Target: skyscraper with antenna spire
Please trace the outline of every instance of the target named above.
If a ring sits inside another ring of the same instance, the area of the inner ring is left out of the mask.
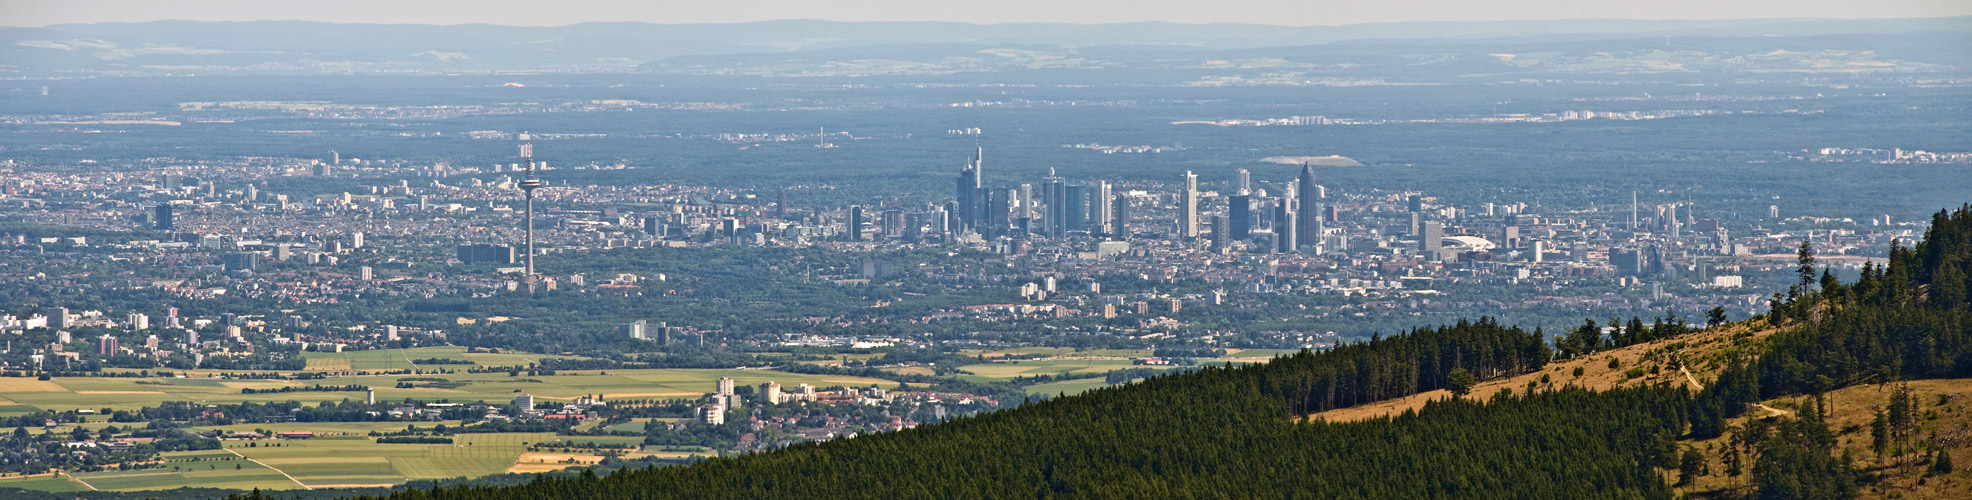
[[[962,227],[984,232],[983,227],[989,213],[987,192],[983,186],[983,147],[977,146],[976,154],[965,166],[957,180],[955,193],[958,209],[957,216]]]
[[[1633,191],[1632,196],[1632,201],[1629,224],[1631,230],[1635,230],[1638,226],[1639,222],[1638,215],[1638,204],[1636,191]]]
[[[1292,242],[1295,249],[1304,249],[1311,253],[1319,253],[1319,246],[1322,242],[1324,226],[1321,219],[1320,208],[1323,201],[1322,188],[1316,184],[1315,174],[1312,169],[1312,163],[1304,163],[1296,184],[1296,195],[1299,205],[1296,209],[1296,241]]]
[[[519,187],[523,190],[525,198],[525,244],[526,248],[525,277],[531,279],[536,275],[534,263],[535,251],[533,230],[534,226],[534,191],[542,186],[542,182],[535,177],[535,163],[532,157],[532,147],[529,134],[524,132],[517,136],[522,143],[519,147],[520,156],[526,165],[525,178],[518,183]]]

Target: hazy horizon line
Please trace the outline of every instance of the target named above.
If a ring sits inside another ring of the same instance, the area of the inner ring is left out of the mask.
[[[1332,28],[1358,26],[1401,25],[1449,25],[1590,22],[1691,23],[1722,23],[1772,21],[1862,22],[1972,19],[1972,15],[1946,15],[1942,16],[1897,17],[1766,17],[1711,19],[1594,17],[1580,18],[1450,21],[1434,20],[1361,22],[1355,23],[1298,25],[1243,22],[1190,22],[1158,20],[1092,22],[1088,23],[1057,21],[974,22],[941,20],[878,20],[862,21],[810,18],[788,18],[745,21],[666,23],[646,21],[587,21],[555,25],[534,25],[487,23],[483,22],[446,24],[431,23],[350,22],[298,19],[222,20],[164,19],[133,21],[68,22],[37,25],[19,25],[0,22],[0,28],[48,28],[60,26],[92,26],[101,25],[175,23],[234,24],[271,23],[301,23],[355,26],[415,26],[448,27],[479,26],[552,29],[595,24],[638,24],[656,26],[730,26],[787,22],[806,22],[852,24],[952,24],[978,26],[1058,25],[1067,26],[1090,26],[1152,24],[1192,26],[1258,26],[1284,28]]]

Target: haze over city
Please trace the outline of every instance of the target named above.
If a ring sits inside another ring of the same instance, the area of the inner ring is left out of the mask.
[[[0,2],[0,499],[1192,498],[1972,498],[1972,397],[1972,77],[1972,5],[1957,1],[1324,2],[300,2]]]
[[[1894,0],[1863,2],[1827,0],[1588,2],[1561,0],[1514,0],[1498,2],[1471,2],[1451,0],[1401,0],[1380,2],[1252,0],[1188,1],[1073,0],[1069,1],[1012,0],[988,3],[959,3],[898,0],[854,1],[744,0],[725,2],[590,0],[551,2],[505,0],[396,2],[383,0],[274,2],[247,0],[200,0],[157,2],[126,2],[111,0],[14,0],[0,7],[0,25],[19,26],[98,22],[294,20],[345,23],[426,24],[491,24],[517,26],[556,26],[588,22],[641,22],[663,24],[724,23],[801,19],[865,22],[1066,23],[1087,24],[1152,21],[1186,23],[1243,23],[1300,26],[1410,22],[1467,22],[1589,19],[1696,20],[1799,18],[1864,19],[1972,16],[1972,5],[1952,0]]]

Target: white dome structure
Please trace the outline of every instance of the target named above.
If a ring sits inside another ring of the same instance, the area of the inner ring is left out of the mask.
[[[1441,244],[1443,248],[1461,252],[1488,251],[1498,246],[1487,239],[1475,236],[1458,235],[1442,237]]]

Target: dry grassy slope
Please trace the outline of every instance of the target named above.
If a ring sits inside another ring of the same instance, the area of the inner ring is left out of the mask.
[[[1926,416],[1920,436],[1936,436],[1952,455],[1958,471],[1950,476],[1923,478],[1925,467],[1916,464],[1916,456],[1887,460],[1883,466],[1868,448],[1871,440],[1868,428],[1876,407],[1883,406],[1889,394],[1889,386],[1865,385],[1848,387],[1828,394],[1830,427],[1838,433],[1841,446],[1870,471],[1886,479],[1863,487],[1862,498],[1927,499],[1972,499],[1972,454],[1972,379],[1911,381]],[[1712,381],[1731,355],[1753,349],[1760,340],[1778,330],[1763,322],[1739,322],[1682,336],[1552,363],[1542,371],[1484,381],[1475,387],[1470,397],[1488,399],[1504,388],[1522,394],[1531,382],[1539,388],[1556,388],[1571,385],[1599,390],[1637,384],[1686,383],[1695,390]],[[1750,469],[1738,477],[1727,476],[1721,461],[1725,438],[1702,441],[1682,441],[1678,444],[1700,450],[1708,457],[1709,471],[1693,484],[1678,491],[1702,498],[1719,497],[1728,492],[1743,492],[1751,480]],[[1422,407],[1427,401],[1452,397],[1448,391],[1439,390],[1404,398],[1313,414],[1306,417],[1338,422],[1387,416]],[[1753,411],[1729,423],[1738,427],[1751,419],[1789,414],[1802,405],[1797,397],[1763,402],[1768,411]],[[1683,360],[1689,376],[1672,367],[1672,358]],[[1676,482],[1675,470],[1662,470],[1668,482]],[[1631,377],[1632,369],[1641,369],[1642,376]],[[1610,368],[1610,359],[1617,360],[1616,368]],[[1573,375],[1576,368],[1582,369],[1582,376]]]
[[[1678,337],[1611,350],[1551,363],[1542,371],[1482,381],[1472,391],[1470,397],[1488,399],[1503,389],[1512,389],[1516,394],[1525,392],[1531,382],[1541,389],[1575,386],[1599,390],[1638,384],[1654,384],[1665,381],[1681,383],[1708,383],[1724,365],[1730,355],[1753,347],[1757,341],[1774,332],[1766,323],[1739,322]],[[1420,409],[1428,401],[1452,397],[1448,391],[1436,390],[1407,397],[1313,414],[1309,418],[1340,422],[1395,415],[1407,410]],[[1692,377],[1685,377],[1670,361],[1675,358],[1682,361]],[[1631,377],[1632,369],[1641,369],[1641,376]],[[1580,376],[1574,375],[1577,368],[1583,370]],[[1617,362],[1614,368],[1609,365],[1612,358]]]
[[[1951,453],[1956,471],[1948,476],[1924,477],[1926,467],[1918,463],[1922,456],[1880,458],[1870,451],[1871,438],[1869,428],[1875,409],[1885,405],[1893,387],[1886,385],[1860,385],[1844,388],[1825,395],[1829,426],[1837,435],[1841,451],[1830,451],[1836,454],[1847,452],[1869,472],[1883,476],[1883,480],[1862,486],[1860,498],[1911,499],[1972,499],[1972,467],[1963,466],[1972,456],[1972,379],[1941,379],[1909,382],[1920,404],[1919,411],[1924,417],[1917,435],[1919,441],[1934,441]],[[1726,476],[1722,459],[1726,437],[1703,441],[1684,441],[1679,444],[1697,449],[1707,456],[1710,470],[1690,486],[1678,490],[1702,498],[1726,497],[1725,493],[1744,493],[1751,479],[1750,471],[1737,477]],[[1802,407],[1805,398],[1782,398],[1763,403],[1779,411],[1790,412]],[[1754,418],[1772,418],[1769,412],[1753,412],[1728,423],[1736,427]],[[1676,472],[1666,470],[1666,481],[1675,482]]]

